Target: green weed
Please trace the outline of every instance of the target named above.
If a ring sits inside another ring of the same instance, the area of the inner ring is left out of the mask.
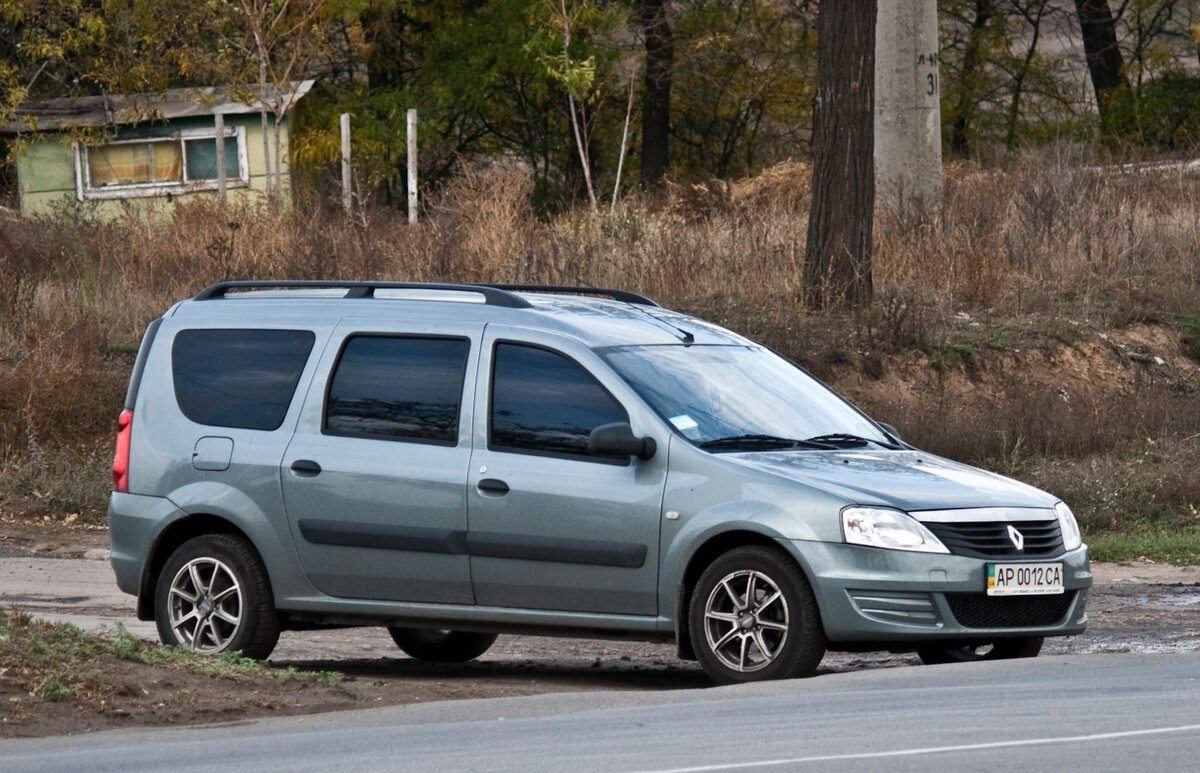
[[[1155,529],[1138,530],[1119,533],[1089,534],[1085,535],[1092,560],[1106,562],[1118,562],[1139,559],[1148,559],[1156,562],[1183,565],[1200,564],[1200,526],[1180,532]]]

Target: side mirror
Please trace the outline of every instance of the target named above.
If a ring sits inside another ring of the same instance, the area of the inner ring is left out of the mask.
[[[635,456],[642,460],[650,460],[656,452],[656,441],[651,437],[638,438],[628,423],[614,423],[599,426],[592,430],[588,439],[588,451],[590,455],[604,457],[624,459]]]

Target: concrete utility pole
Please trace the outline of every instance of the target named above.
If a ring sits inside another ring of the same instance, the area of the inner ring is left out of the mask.
[[[340,118],[341,166],[342,192],[342,202],[344,213],[348,216],[352,214],[352,179],[351,156],[351,117],[349,113],[343,113]]]
[[[898,212],[920,205],[933,206],[939,201],[942,185],[938,21],[936,0],[886,0],[878,3],[876,35],[875,142],[876,191],[879,203]]]

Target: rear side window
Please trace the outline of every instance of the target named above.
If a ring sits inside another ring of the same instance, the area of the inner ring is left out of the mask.
[[[587,440],[592,430],[600,425],[628,421],[628,415],[620,404],[581,366],[561,354],[537,347],[514,344],[497,344],[494,356],[489,448],[495,450],[586,459],[590,461],[603,461],[588,455]]]
[[[192,421],[203,425],[261,430],[276,430],[282,423],[315,340],[312,331],[296,330],[198,329],[181,331],[176,335],[172,350],[172,368],[176,399],[183,414]]]
[[[457,443],[461,400],[469,348],[468,340],[424,337],[354,336],[346,343],[331,381],[326,405],[325,432],[331,434],[452,445]]]

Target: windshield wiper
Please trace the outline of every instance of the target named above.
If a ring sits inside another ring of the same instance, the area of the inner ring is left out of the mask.
[[[888,448],[895,448],[892,444],[847,433],[832,433],[810,438],[805,442],[823,444],[827,447],[850,448],[855,448],[873,444],[879,445]]]
[[[765,450],[803,448],[829,449],[835,447],[818,439],[806,440],[800,440],[763,434],[746,434],[734,436],[725,437],[698,443],[698,447],[709,451],[730,450]]]

